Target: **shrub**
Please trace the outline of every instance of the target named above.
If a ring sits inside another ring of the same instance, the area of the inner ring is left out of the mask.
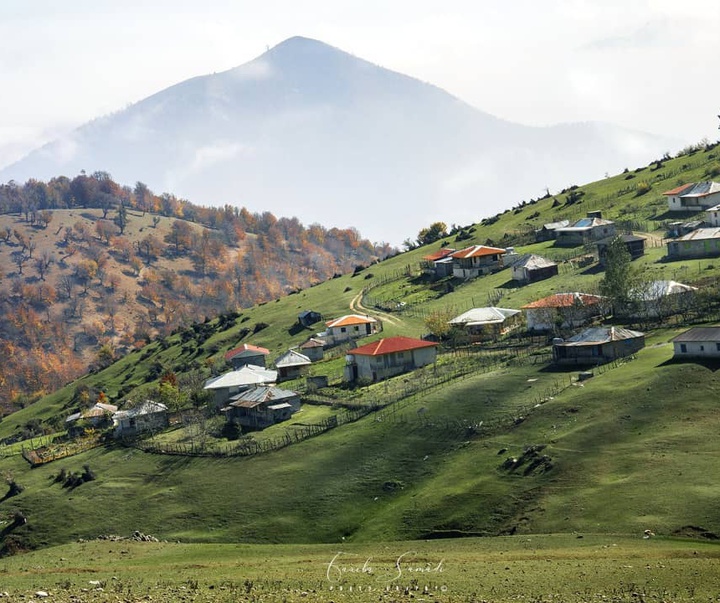
[[[635,191],[635,197],[641,196],[649,192],[652,188],[650,183],[646,181],[641,181],[636,184]]]

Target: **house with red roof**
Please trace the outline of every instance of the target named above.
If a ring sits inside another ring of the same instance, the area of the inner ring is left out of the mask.
[[[529,331],[553,331],[558,328],[570,328],[584,325],[592,318],[602,316],[607,309],[606,298],[597,295],[575,292],[558,293],[527,304],[522,307],[526,314],[527,327]]]
[[[380,331],[381,323],[376,319],[366,315],[351,314],[326,322],[326,331],[320,335],[325,341],[327,345],[335,345],[342,342],[371,335]]]
[[[720,203],[720,183],[709,181],[685,184],[664,192],[663,195],[667,197],[669,211],[699,211],[706,210]]]
[[[244,366],[250,365],[266,367],[266,357],[270,352],[268,349],[250,344],[242,344],[242,345],[227,352],[224,357],[226,362],[232,366],[236,370]]]
[[[438,250],[430,254],[423,256],[422,260],[420,264],[423,272],[437,279],[452,275],[453,269],[453,261],[452,254],[457,250],[447,247],[443,247]]]
[[[416,369],[435,362],[437,355],[437,343],[401,336],[382,339],[349,351],[346,357],[346,365],[344,371],[344,377],[347,382],[354,382],[358,380],[363,380],[374,382]]]
[[[475,278],[481,275],[489,274],[503,268],[503,264],[502,260],[506,253],[506,249],[493,247],[482,245],[474,245],[455,252],[450,255],[453,260],[453,276],[466,279]]]

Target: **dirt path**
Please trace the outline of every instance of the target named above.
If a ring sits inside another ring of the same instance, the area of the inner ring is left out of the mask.
[[[404,324],[403,320],[390,314],[383,312],[366,308],[362,303],[363,292],[359,292],[351,301],[349,305],[350,309],[354,312],[378,317],[385,321],[390,323],[396,326],[400,326]]]

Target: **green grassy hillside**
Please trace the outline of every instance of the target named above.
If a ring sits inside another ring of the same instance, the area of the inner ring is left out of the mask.
[[[576,371],[553,371],[544,353],[507,357],[487,368],[488,356],[442,354],[438,370],[461,366],[464,376],[404,398],[381,411],[280,450],[250,458],[214,458],[159,455],[111,444],[33,469],[16,453],[19,444],[0,449],[0,470],[26,488],[21,494],[0,501],[0,528],[18,546],[37,547],[138,530],[164,539],[212,543],[289,543],[356,542],[513,534],[566,533],[641,534],[646,528],[667,536],[693,525],[720,534],[720,518],[715,511],[720,474],[716,468],[717,394],[720,383],[716,371],[697,364],[672,364],[670,338],[679,331],[665,327],[651,332],[645,349],[626,362],[597,371],[592,379],[578,384]],[[424,318],[433,312],[458,313],[477,305],[516,307],[554,291],[594,290],[602,272],[563,262],[559,276],[521,288],[513,288],[508,271],[439,289],[419,276],[420,258],[440,246],[438,242],[260,306],[185,329],[156,342],[2,420],[0,439],[39,426],[48,431],[62,430],[64,418],[78,407],[77,393],[85,386],[119,404],[153,394],[159,376],[168,371],[198,383],[221,367],[222,354],[242,341],[268,347],[273,358],[320,329],[297,329],[297,313],[312,308],[329,318],[366,309],[384,319],[383,336],[398,334],[418,336],[427,331]],[[515,245],[518,251],[563,254],[546,243],[529,243],[523,231],[532,224],[583,217],[585,210],[602,208],[604,216],[632,221],[660,235],[665,202],[659,193],[680,181],[700,179],[717,164],[713,148],[581,187],[585,194],[573,204],[544,199],[507,213],[445,241],[456,247],[491,240]],[[635,263],[650,275],[709,286],[719,275],[720,266],[711,260],[663,262],[664,248],[657,246]],[[339,401],[395,400],[417,380],[433,378],[427,370],[422,378],[403,376],[365,389],[333,391]],[[70,490],[54,480],[61,470],[79,471],[89,464],[97,478]],[[293,420],[307,423],[338,410],[306,407]],[[319,374],[339,375],[343,357],[312,367]],[[652,187],[643,196],[627,190],[641,175]],[[10,529],[16,509],[27,515],[28,524]],[[271,434],[292,428],[279,424]]]

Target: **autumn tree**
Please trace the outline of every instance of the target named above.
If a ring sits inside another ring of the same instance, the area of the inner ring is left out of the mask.
[[[424,245],[432,243],[446,236],[447,236],[447,225],[443,222],[435,222],[428,227],[421,229],[418,234],[417,241],[418,245]]]

